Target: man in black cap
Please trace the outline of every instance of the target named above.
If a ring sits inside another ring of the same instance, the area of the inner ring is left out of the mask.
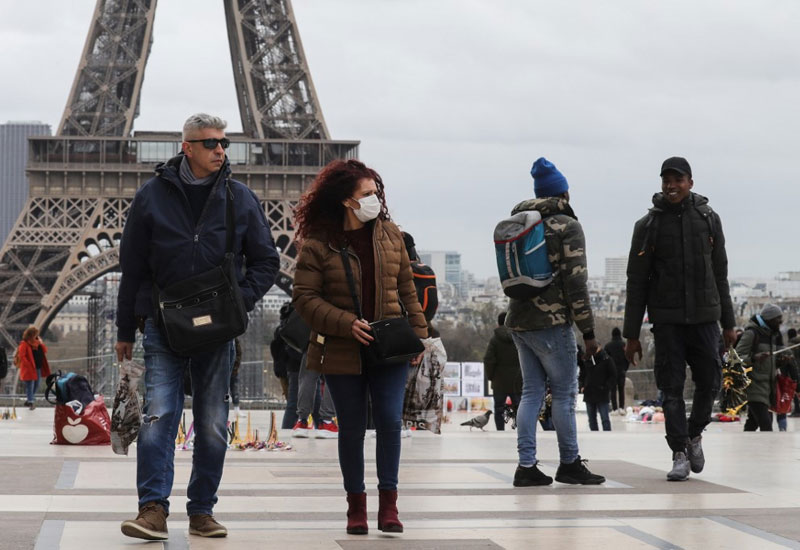
[[[690,470],[698,474],[704,467],[704,457],[701,444],[702,432],[709,422],[714,398],[721,385],[721,360],[719,354],[720,322],[725,346],[733,345],[735,320],[727,277],[727,256],[720,217],[709,207],[707,198],[692,192],[693,184],[691,167],[685,158],[671,157],[661,165],[661,191],[653,196],[653,208],[635,224],[627,270],[627,298],[623,335],[627,339],[626,358],[636,366],[636,354],[641,359],[640,331],[646,309],[653,328],[656,352],[654,369],[657,387],[665,394],[663,403],[668,444],[673,452],[673,469],[666,475],[669,481],[687,480]],[[695,389],[691,415],[687,423],[683,394],[687,362],[691,368]]]

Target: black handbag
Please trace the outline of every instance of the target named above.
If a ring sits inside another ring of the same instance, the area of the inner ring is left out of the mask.
[[[281,338],[289,347],[298,352],[303,353],[308,346],[311,332],[311,328],[293,307],[291,312],[283,323],[279,326],[279,334]]]
[[[153,291],[157,317],[171,349],[179,355],[190,355],[210,351],[244,333],[248,323],[248,317],[235,272],[236,266],[233,243],[234,237],[234,207],[230,181],[225,180],[226,204],[226,250],[222,265],[160,289],[153,282]]]
[[[408,321],[407,312],[402,302],[398,297],[399,302],[403,313],[403,317],[379,320],[370,323],[371,330],[370,335],[375,339],[367,346],[362,345],[363,352],[372,363],[404,363],[414,358],[424,351],[424,345],[412,328]],[[351,266],[346,248],[342,248],[340,252],[355,308],[359,319],[363,319],[363,314],[357,294]]]

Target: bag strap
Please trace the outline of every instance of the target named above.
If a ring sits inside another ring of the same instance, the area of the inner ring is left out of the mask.
[[[344,267],[352,299],[359,319],[363,319],[363,314],[360,302],[357,295],[355,285],[354,278],[346,247],[340,248],[340,253]]]
[[[48,376],[46,379],[45,400],[52,404],[57,404],[57,394],[56,385],[58,380],[62,375],[61,371],[59,370],[54,373]],[[51,401],[49,397],[52,393],[55,400]]]
[[[226,205],[226,215],[225,219],[226,227],[226,256],[232,255],[234,250],[234,231],[235,211],[233,199],[233,192],[230,185],[230,178],[226,178],[225,183]]]
[[[357,295],[352,270],[348,256],[347,247],[340,249],[340,253],[348,281],[348,284],[358,317],[362,320],[364,318],[360,302]],[[408,312],[399,295],[399,289],[398,291],[398,302],[400,306],[403,318],[408,318]]]

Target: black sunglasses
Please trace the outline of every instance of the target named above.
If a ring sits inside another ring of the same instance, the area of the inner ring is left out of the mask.
[[[187,142],[192,143],[201,142],[206,149],[212,150],[216,149],[217,145],[221,145],[223,149],[227,149],[230,145],[231,141],[227,138],[223,138],[219,139],[215,138],[208,138],[200,140],[186,140]]]

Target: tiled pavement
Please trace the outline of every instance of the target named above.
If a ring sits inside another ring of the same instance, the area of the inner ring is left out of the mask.
[[[168,543],[145,543],[120,535],[119,522],[136,515],[135,447],[129,457],[115,456],[108,447],[70,447],[50,445],[53,409],[41,408],[34,411],[20,410],[18,421],[0,421],[0,549],[72,550],[129,548],[146,544],[148,549],[277,548],[288,550],[309,548],[339,550],[545,548],[549,550],[586,548],[643,549],[755,549],[800,548],[800,421],[790,418],[789,433],[741,433],[741,425],[712,424],[703,439],[708,461],[705,472],[682,483],[667,483],[663,477],[671,462],[663,436],[663,425],[626,424],[614,416],[612,433],[587,432],[585,415],[578,413],[580,451],[592,469],[610,480],[601,487],[578,487],[559,484],[541,488],[514,489],[511,482],[515,466],[516,432],[472,431],[450,423],[440,437],[422,431],[403,441],[399,509],[407,532],[391,536],[380,534],[374,522],[377,499],[375,487],[374,440],[367,439],[367,478],[371,533],[367,537],[345,535],[345,503],[333,440],[291,440],[295,450],[279,452],[229,452],[215,515],[230,529],[229,538],[209,540],[187,535],[188,521],[183,511],[192,453],[178,451]],[[558,464],[555,434],[539,432],[539,454],[545,472],[553,475]],[[264,434],[269,413],[255,410],[252,423]],[[290,441],[288,432],[281,432],[281,440]]]

